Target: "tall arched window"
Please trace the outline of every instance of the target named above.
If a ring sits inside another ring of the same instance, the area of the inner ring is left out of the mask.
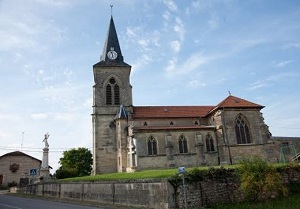
[[[214,152],[215,150],[214,146],[214,142],[213,137],[209,134],[207,134],[206,137],[206,151],[209,152]]]
[[[109,81],[109,82],[106,87],[106,104],[109,105],[120,105],[120,92],[119,87],[114,78],[111,78]]]
[[[120,105],[120,99],[119,86],[116,84],[114,87],[114,104],[116,105]]]
[[[239,114],[236,119],[235,124],[235,129],[237,141],[237,144],[246,144],[251,143],[251,141],[249,127],[248,123],[245,117],[241,114]]]
[[[148,140],[148,155],[156,155],[157,153],[157,143],[156,139],[152,136],[150,136]]]
[[[179,138],[178,142],[179,144],[179,153],[188,153],[187,140],[185,137],[186,136],[181,135]]]

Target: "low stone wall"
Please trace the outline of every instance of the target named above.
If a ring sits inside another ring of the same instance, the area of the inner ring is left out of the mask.
[[[201,207],[207,207],[219,204],[230,203],[236,203],[241,202],[245,200],[243,193],[239,191],[240,183],[237,175],[235,178],[231,178],[219,180],[212,180],[207,178],[200,182],[195,183],[186,185],[186,200],[188,208]],[[300,167],[297,168],[289,168],[282,170],[278,170],[282,175],[284,184],[293,184],[300,185]],[[184,189],[181,185],[177,192],[177,200],[176,202],[177,208],[184,208]]]
[[[108,204],[142,208],[165,209],[171,209],[175,207],[173,203],[172,196],[173,189],[166,179],[163,180],[150,180],[128,181],[116,181],[94,182],[63,183],[49,183],[29,185],[20,189],[21,194],[22,193],[57,198],[61,199]]]
[[[88,202],[95,203],[99,203],[140,208],[163,209],[180,209],[184,208],[184,195],[182,186],[179,187],[175,194],[174,188],[173,188],[166,178],[161,180],[148,180],[126,181],[114,181],[92,182],[64,183],[58,183],[50,182],[42,184],[35,184],[20,188],[19,192],[29,194],[62,199]],[[212,205],[227,203],[236,203],[244,200],[243,194],[238,189],[240,185],[238,178],[234,176],[234,171],[233,174],[230,178],[222,179],[212,179],[208,178],[196,183],[186,185],[186,198],[188,208],[213,206]],[[284,183],[300,183],[300,168],[296,169],[285,169],[281,171]]]

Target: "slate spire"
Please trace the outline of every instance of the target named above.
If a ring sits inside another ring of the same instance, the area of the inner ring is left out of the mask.
[[[100,58],[100,62],[102,61],[112,63],[123,63],[123,58],[116,30],[115,25],[113,19],[113,17],[111,16],[108,30],[107,35],[104,46],[102,54]]]
[[[115,117],[115,119],[127,119],[128,117],[125,109],[123,105],[120,105],[119,109]]]

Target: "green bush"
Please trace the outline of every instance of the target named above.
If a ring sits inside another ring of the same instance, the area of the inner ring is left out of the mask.
[[[239,169],[241,185],[240,188],[245,194],[246,200],[251,201],[264,200],[281,196],[287,196],[288,192],[287,188],[283,183],[281,174],[271,165],[265,161],[257,157],[245,157],[240,161],[241,165]]]

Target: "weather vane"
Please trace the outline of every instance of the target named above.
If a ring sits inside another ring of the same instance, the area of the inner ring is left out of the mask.
[[[111,17],[113,13],[113,5],[110,5],[111,9]]]

